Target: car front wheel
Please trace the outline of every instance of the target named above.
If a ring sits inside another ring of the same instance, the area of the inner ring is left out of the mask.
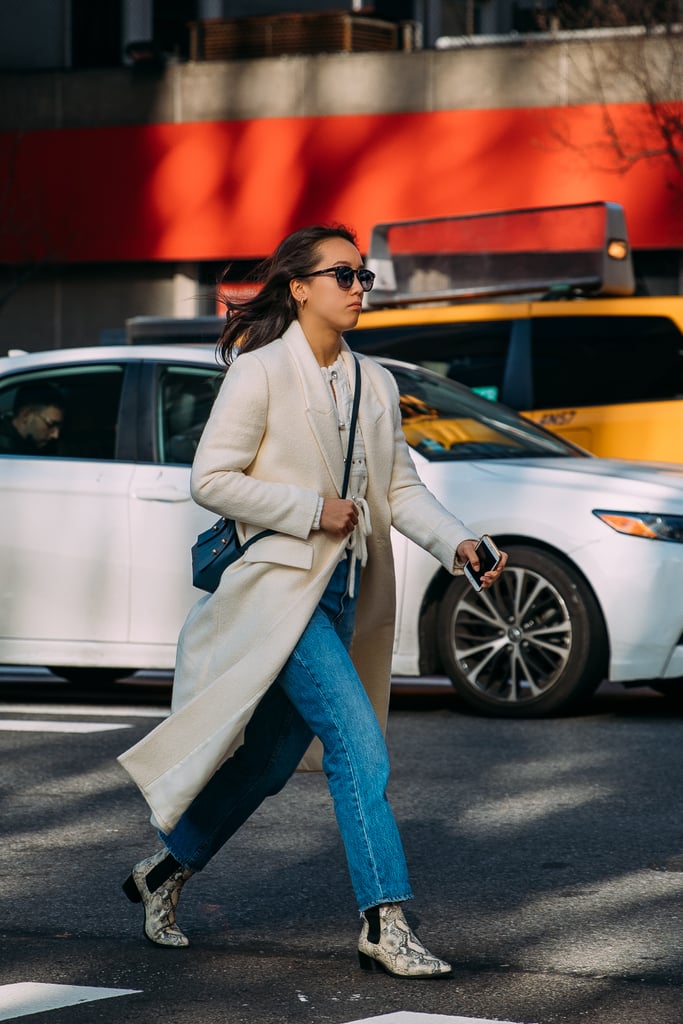
[[[528,546],[508,546],[509,564],[493,587],[477,594],[463,577],[454,577],[440,605],[438,619],[438,646],[443,666],[459,696],[478,712],[498,717],[540,717],[566,711],[597,688],[604,676],[607,662],[607,643],[605,627],[597,602],[582,577],[569,565],[551,553]]]

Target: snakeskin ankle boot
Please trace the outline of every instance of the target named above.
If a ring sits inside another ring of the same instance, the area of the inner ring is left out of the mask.
[[[362,926],[358,947],[360,966],[365,970],[382,970],[391,975],[404,978],[441,978],[453,975],[451,965],[431,954],[410,929],[399,904],[393,903],[370,908],[361,914]]]
[[[144,907],[144,934],[154,944],[168,948],[180,948],[189,946],[189,940],[176,923],[175,912],[183,885],[191,876],[193,871],[182,868],[165,848],[135,865],[123,885],[123,890],[131,902],[142,902]],[[164,867],[164,861],[169,860],[168,865]]]

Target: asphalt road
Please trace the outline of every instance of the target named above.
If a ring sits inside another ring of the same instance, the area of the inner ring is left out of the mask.
[[[407,915],[428,946],[457,965],[452,981],[407,982],[359,971],[356,956],[357,918],[343,854],[323,776],[296,776],[281,794],[267,802],[203,873],[187,883],[178,918],[193,942],[188,951],[162,951],[141,938],[141,910],[126,901],[119,888],[132,863],[157,848],[144,803],[114,760],[168,711],[168,683],[162,677],[122,684],[96,696],[38,675],[0,674],[0,746],[3,766],[0,859],[0,1021],[31,1012],[30,1021],[69,1024],[97,1022],[344,1024],[378,1017],[407,1023],[411,1011],[436,1024],[431,1015],[528,1024],[683,1024],[683,928],[682,722],[680,710],[649,691],[601,690],[579,716],[538,722],[491,720],[468,714],[438,680],[417,690],[395,687],[388,739],[393,765],[390,795],[402,832],[416,893]],[[35,1013],[38,997],[62,1003],[62,1007]],[[67,996],[94,1000],[64,1007]],[[97,990],[73,993],[69,985]]]

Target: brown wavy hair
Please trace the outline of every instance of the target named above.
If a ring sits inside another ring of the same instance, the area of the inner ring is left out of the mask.
[[[263,284],[257,295],[245,300],[237,300],[221,297],[226,307],[226,323],[217,344],[217,352],[224,363],[229,366],[239,351],[244,352],[260,348],[281,336],[286,329],[297,317],[297,307],[289,286],[292,280],[313,271],[318,260],[320,244],[328,239],[340,238],[357,245],[354,231],[342,225],[315,225],[298,230],[285,238],[270,257],[261,263],[255,273],[255,279]]]

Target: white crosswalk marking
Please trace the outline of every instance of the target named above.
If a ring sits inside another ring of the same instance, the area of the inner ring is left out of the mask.
[[[27,732],[78,733],[82,734],[127,729],[131,727],[129,723],[99,723],[91,721],[72,721],[76,717],[84,719],[106,717],[147,718],[161,719],[167,717],[170,711],[164,708],[156,709],[140,709],[132,707],[115,707],[76,705],[14,704],[1,703],[0,708],[0,731]],[[22,714],[40,716],[22,719],[11,717],[2,718],[4,714]]]
[[[65,717],[73,716],[82,717],[113,717],[114,715],[123,717],[162,718],[168,717],[170,711],[164,708],[152,709],[139,708],[123,705],[111,706],[48,704],[22,704],[16,703],[0,703],[0,713],[23,714],[59,715]]]
[[[521,1024],[521,1022],[515,1022],[456,1016],[439,1015],[406,1011],[400,1011],[381,1016],[348,1022],[346,1024]]]
[[[45,732],[70,733],[89,733],[131,728],[128,724],[118,723],[71,722],[65,721],[32,720],[0,719],[0,731]]]
[[[16,1018],[88,1002],[138,993],[142,990],[115,989],[26,982],[0,986],[0,1021],[12,1020]]]

